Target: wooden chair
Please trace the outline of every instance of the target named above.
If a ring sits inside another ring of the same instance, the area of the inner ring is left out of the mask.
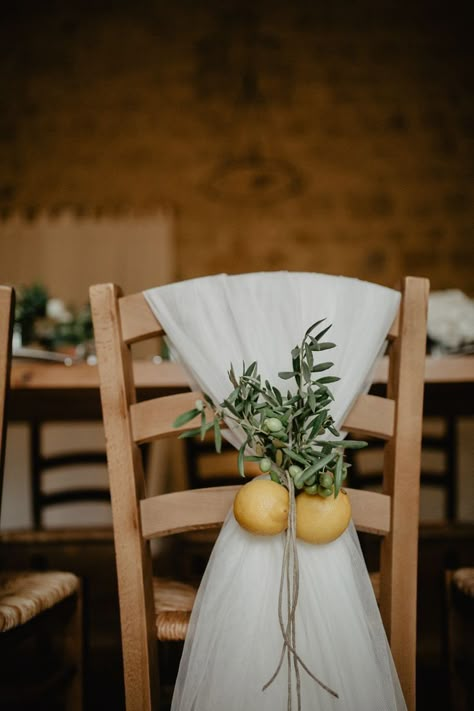
[[[164,333],[141,293],[123,297],[119,288],[111,284],[92,286],[90,292],[99,365],[103,414],[106,434],[120,600],[127,711],[158,709],[159,697],[156,640],[183,639],[193,600],[193,589],[172,587],[176,605],[169,599],[167,584],[152,579],[152,563],[149,543],[152,538],[178,532],[220,526],[230,508],[238,486],[207,488],[147,497],[139,445],[154,439],[178,434],[171,424],[177,415],[193,407],[197,393],[187,393],[136,403],[130,347],[132,343]],[[407,278],[403,282],[400,312],[388,335],[390,366],[387,398],[365,395],[359,397],[345,423],[346,428],[361,435],[368,434],[386,441],[383,494],[350,490],[354,518],[357,528],[381,536],[381,571],[377,582],[381,612],[408,707],[412,711],[415,707],[416,603],[420,453],[428,283],[425,279]],[[183,430],[196,425],[191,421]]]
[[[80,581],[74,574],[63,572],[36,572],[1,571],[0,576],[0,696],[2,709],[15,708],[53,708],[59,698],[64,700],[65,708],[71,711],[80,711],[82,707],[82,602]],[[0,287],[0,503],[3,478],[3,466],[5,454],[6,414],[6,404],[9,383],[12,329],[14,306],[14,291],[8,287]],[[56,650],[55,641],[59,636],[62,643],[57,655],[52,656]],[[32,653],[37,644],[40,654]],[[29,659],[32,667],[26,667]]]

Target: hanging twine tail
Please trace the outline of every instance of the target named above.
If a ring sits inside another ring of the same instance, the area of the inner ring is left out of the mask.
[[[262,691],[266,690],[276,679],[282,667],[286,652],[288,672],[288,696],[287,707],[288,711],[292,711],[292,686],[293,682],[292,667],[294,667],[294,674],[296,682],[297,711],[301,711],[301,683],[300,666],[320,686],[335,698],[339,698],[338,694],[313,674],[297,653],[296,648],[296,634],[295,615],[299,592],[299,569],[298,554],[296,542],[296,514],[294,482],[287,472],[286,479],[289,495],[289,503],[288,526],[286,533],[279,588],[278,613],[279,623],[283,639],[283,643],[279,661],[275,671],[267,683],[263,686]],[[283,591],[286,586],[287,598],[285,611]],[[286,624],[284,618],[284,612],[286,612]]]

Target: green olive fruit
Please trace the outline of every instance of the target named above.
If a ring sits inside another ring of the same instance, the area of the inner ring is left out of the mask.
[[[304,491],[308,494],[312,495],[316,495],[318,492],[318,485],[316,484],[312,484],[314,485],[304,487]]]
[[[299,474],[296,475],[293,479],[294,485],[297,489],[301,489],[303,488],[305,484],[305,479],[304,472],[302,469]]]
[[[298,475],[303,471],[298,465],[291,465],[288,470],[289,473],[292,478],[293,478]]]
[[[270,471],[271,467],[272,464],[270,459],[265,457],[260,461],[259,466],[261,472],[266,473]]]
[[[319,482],[320,486],[326,488],[331,488],[333,484],[333,478],[330,474],[326,473],[322,473],[320,477]]]
[[[327,488],[320,486],[318,486],[318,491],[317,493],[321,496],[325,498],[332,495],[332,489]]]
[[[273,433],[280,432],[283,428],[283,426],[281,422],[278,418],[266,418],[263,423],[265,427],[269,432]]]

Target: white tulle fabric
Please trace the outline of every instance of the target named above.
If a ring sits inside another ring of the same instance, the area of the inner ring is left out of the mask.
[[[242,362],[257,360],[260,374],[274,384],[278,384],[278,371],[291,370],[291,349],[300,342],[307,328],[320,318],[333,325],[326,338],[336,343],[338,348],[320,354],[336,364],[330,372],[343,378],[332,387],[335,398],[331,413],[339,426],[358,394],[368,386],[373,366],[399,305],[399,292],[357,280],[318,274],[278,272],[201,278],[144,291],[148,303],[168,334],[172,349],[188,371],[191,381],[219,404],[233,389],[226,375],[231,362],[239,375]],[[272,537],[254,536],[241,529],[230,512],[219,536],[202,581],[191,618],[175,688],[171,711],[283,711],[287,710],[288,670],[286,663],[271,686],[261,691],[277,666],[283,644],[278,621],[278,595],[285,534]],[[302,711],[398,711],[406,708],[355,529],[352,525],[338,540],[326,545],[316,546],[297,541],[301,583],[296,618],[296,645],[299,655],[312,672],[340,695],[337,700],[301,670]],[[234,445],[242,441],[240,429],[235,429],[232,438]],[[295,686],[293,682],[293,709],[297,709]],[[292,381],[280,381],[284,392]]]

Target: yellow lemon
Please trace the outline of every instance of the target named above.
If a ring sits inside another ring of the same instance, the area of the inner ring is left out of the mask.
[[[296,534],[298,538],[310,543],[320,544],[327,543],[336,539],[346,530],[351,518],[351,506],[348,494],[341,489],[336,499],[333,495],[325,497],[308,494],[304,492],[296,497]]]
[[[234,515],[239,524],[249,532],[259,535],[274,535],[286,530],[289,505],[288,490],[281,485],[269,479],[255,479],[242,487],[237,494],[234,501]]]

